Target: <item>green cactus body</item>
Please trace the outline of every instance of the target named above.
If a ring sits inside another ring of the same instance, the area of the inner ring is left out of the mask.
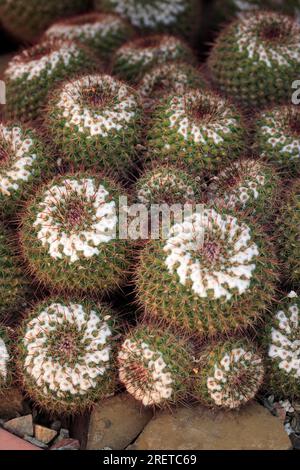
[[[40,282],[56,291],[87,292],[101,294],[115,290],[125,281],[129,264],[129,253],[127,241],[119,240],[118,233],[119,198],[122,189],[104,177],[97,175],[82,173],[78,173],[57,177],[39,190],[34,199],[29,202],[22,218],[22,224],[20,237],[23,254],[29,265],[30,269]]]
[[[300,179],[294,180],[294,182],[282,206],[280,214],[277,221],[278,228],[277,232],[278,236],[278,241],[279,255],[284,267],[284,275],[285,279],[290,281],[297,289],[300,279],[300,249],[299,236],[300,214]]]
[[[137,85],[139,93],[140,93],[144,101],[156,101],[169,94],[182,94],[186,92],[190,89],[205,89],[207,86],[203,77],[196,67],[193,66],[184,62],[174,62],[161,65],[155,66],[146,73]]]
[[[281,171],[289,173],[293,175],[300,172],[300,112],[297,107],[289,106],[281,106],[265,112],[260,115],[257,124],[255,140],[255,146],[264,158],[275,164]]]
[[[148,209],[153,204],[159,204],[163,203],[174,204],[195,203],[199,192],[198,184],[189,174],[173,166],[161,166],[148,169],[137,182],[136,187],[136,198],[139,203],[147,205]]]
[[[237,159],[245,145],[245,131],[240,114],[224,100],[211,92],[192,90],[182,95],[169,96],[163,102],[158,104],[149,123],[147,138],[147,146],[151,159],[160,162],[166,161],[184,167],[189,171],[197,174],[206,170],[215,170],[218,166],[227,164],[229,160]]]
[[[28,395],[32,399],[42,408],[49,412],[74,414],[90,407],[93,403],[114,393],[115,389],[115,365],[116,321],[110,308],[88,301],[72,301],[53,298],[39,303],[34,308],[24,319],[18,331],[17,352],[17,365],[18,373],[22,386]]]
[[[192,51],[186,43],[180,39],[174,36],[164,35],[152,35],[133,40],[126,43],[117,50],[114,56],[112,66],[112,70],[119,78],[130,82],[137,83],[149,69],[156,65],[161,65],[173,61],[178,61],[182,60],[188,63],[195,63],[195,57]]]
[[[256,220],[263,224],[272,221],[274,214],[277,209],[277,204],[278,200],[277,196],[280,186],[280,180],[274,168],[261,160],[245,159],[233,163],[211,180],[208,189],[209,199],[215,205],[230,209],[240,211],[244,214],[248,214]]]
[[[10,354],[10,350],[8,336],[4,328],[0,327],[0,398],[9,384],[11,379],[10,362],[11,359]]]
[[[7,118],[26,122],[43,117],[43,110],[47,103],[47,97],[49,92],[58,82],[68,78],[77,73],[90,70],[96,66],[97,61],[88,50],[78,44],[58,40],[43,42],[29,49],[25,50],[11,60],[4,73],[4,79],[6,83],[7,101],[5,109]]]
[[[1,224],[0,226],[0,297],[0,321],[5,321],[11,316],[15,316],[26,306],[28,299],[28,295],[30,291],[29,282],[26,278],[22,270],[19,257],[17,255],[17,251],[14,245],[11,233],[6,230]]]
[[[141,105],[137,93],[128,86],[108,75],[87,75],[80,78],[64,84],[55,91],[49,105],[47,123],[55,142],[61,150],[67,162],[73,167],[112,170],[119,173],[126,173],[133,163],[136,156],[135,146],[137,145],[141,128],[141,120],[142,114]]]
[[[149,325],[151,326],[139,326],[128,334],[120,348],[118,355],[119,379],[126,389],[135,399],[139,401],[145,406],[156,406],[162,408],[180,402],[188,396],[190,386],[193,364],[190,346],[183,339],[164,329]]]
[[[52,25],[45,33],[45,37],[49,39],[59,39],[64,40],[77,41],[92,49],[99,58],[106,61],[110,60],[111,54],[134,35],[133,29],[122,19],[116,15],[110,14],[105,14],[91,13],[74,17],[70,19],[62,20]]]
[[[201,14],[201,6],[199,0],[128,0],[125,2],[122,0],[95,0],[95,7],[101,11],[111,11],[119,14],[130,21],[132,25],[144,31],[150,31],[163,32],[168,31],[175,34],[181,34],[188,38],[193,39],[199,27]]]
[[[228,26],[218,37],[208,60],[208,67],[212,80],[219,90],[242,106],[260,108],[270,104],[290,101],[292,83],[299,78],[300,54],[300,26],[289,17],[281,14],[269,12],[260,12],[255,14],[246,14]]]
[[[0,123],[0,201],[1,207],[0,211],[3,216],[10,216],[15,215],[20,208],[25,199],[29,197],[30,193],[43,178],[50,174],[53,165],[51,156],[45,146],[37,135],[33,130],[17,125],[5,125]]]
[[[223,342],[212,343],[203,350],[199,356],[197,373],[194,384],[194,396],[205,405],[216,408],[233,409],[237,409],[254,399],[263,382],[265,374],[265,370],[262,357],[255,346],[246,340],[235,339],[231,339]]]
[[[140,254],[140,260],[136,274],[137,294],[138,302],[150,318],[162,318],[182,329],[200,337],[212,337],[218,334],[232,334],[252,325],[262,317],[274,294],[275,268],[276,264],[272,257],[273,249],[258,229],[246,224],[241,216],[235,217],[220,209],[206,208],[185,218],[184,222],[175,224],[163,240],[149,242]]]
[[[300,393],[300,298],[293,292],[291,292],[288,299],[279,304],[278,309],[273,315],[266,330],[266,334],[263,341],[267,351],[267,369],[268,387],[276,396],[286,398],[299,399]]]
[[[15,36],[24,41],[35,41],[52,22],[60,18],[83,12],[89,7],[90,0],[47,0],[47,2],[39,0],[0,0],[0,13],[1,21],[4,27]]]

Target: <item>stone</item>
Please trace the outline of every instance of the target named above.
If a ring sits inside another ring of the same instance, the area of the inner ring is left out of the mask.
[[[60,432],[56,440],[56,442],[59,442],[60,440],[67,439],[70,437],[69,430],[67,429],[62,428],[60,431]]]
[[[35,438],[30,436],[24,436],[24,440],[41,449],[48,449],[48,446],[42,442]]]
[[[237,411],[212,411],[201,406],[190,408],[179,408],[172,413],[166,412],[161,412],[151,420],[137,440],[128,450],[251,450],[287,450],[291,448],[291,442],[280,420],[272,415],[262,406],[255,402]]]
[[[88,431],[87,450],[100,450],[108,447],[114,450],[123,450],[137,437],[151,419],[153,415],[152,410],[144,408],[128,394],[124,393],[108,399],[96,405],[92,412]]]
[[[50,428],[58,432],[59,430],[60,432],[61,426],[61,421],[57,420],[53,422],[50,427],[52,427]]]
[[[39,441],[43,443],[48,444],[52,441],[54,440],[54,439],[57,435],[57,431],[56,431],[40,425],[35,425],[35,438]]]
[[[24,399],[22,394],[18,388],[8,388],[5,393],[1,394],[0,403],[0,418],[5,420],[9,420],[17,417],[23,414],[23,401]]]
[[[80,448],[80,444],[78,440],[69,438],[67,438],[59,441],[50,447],[50,450],[79,450]]]
[[[33,424],[32,415],[28,415],[20,417],[7,421],[4,425],[4,428],[10,432],[17,435],[18,436],[22,437],[26,435],[29,436],[33,436]]]
[[[0,429],[0,451],[6,450],[5,451],[11,450],[16,451],[39,451],[42,449],[38,447],[2,429]]]

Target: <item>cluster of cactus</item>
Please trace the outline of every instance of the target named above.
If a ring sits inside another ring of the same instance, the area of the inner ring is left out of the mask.
[[[151,35],[129,41],[119,48],[114,55],[112,67],[113,72],[121,79],[136,83],[141,79],[145,72],[149,71],[154,65],[161,65],[173,61],[178,61],[182,60],[188,63],[195,63],[195,57],[193,52],[185,42],[175,36],[163,35]]]
[[[53,24],[45,33],[45,38],[52,40],[57,39],[68,41],[77,41],[92,49],[99,58],[108,61],[110,58],[111,54],[134,35],[133,29],[121,18],[116,15],[108,14],[87,13],[83,15],[77,16],[70,19],[62,20]]]
[[[135,147],[138,143],[140,133],[142,112],[139,97],[135,91],[125,84],[110,76],[98,74],[94,75],[87,75],[66,83],[55,91],[48,105],[47,124],[54,141],[60,148],[65,161],[71,164],[73,168],[78,168],[113,169],[121,173],[128,171],[136,157]]]
[[[0,12],[1,22],[7,30],[17,37],[24,41],[35,41],[46,29],[52,22],[60,18],[83,12],[90,6],[90,0],[59,0],[48,0],[45,2],[38,0],[0,0]]]
[[[56,291],[95,292],[106,293],[114,290],[125,281],[129,263],[128,242],[118,239],[118,230],[119,198],[122,194],[121,188],[106,178],[99,175],[83,172],[74,174],[68,174],[56,177],[40,189],[33,199],[29,201],[22,216],[22,223],[20,235],[22,253],[28,264],[31,272],[42,282]]]
[[[19,328],[17,347],[17,372],[24,389],[35,402],[43,408],[56,413],[74,413],[90,407],[95,401],[113,394],[115,390],[115,375],[114,360],[118,328],[114,315],[108,307],[88,301],[70,301],[59,298],[51,298],[38,304],[27,314]]]

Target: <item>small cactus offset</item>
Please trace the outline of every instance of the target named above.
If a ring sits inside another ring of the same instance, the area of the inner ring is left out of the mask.
[[[126,389],[135,399],[139,401],[145,406],[156,406],[161,408],[169,406],[180,402],[186,398],[190,390],[193,361],[191,349],[187,342],[181,337],[169,332],[168,329],[155,326],[148,325],[138,327],[129,332],[120,348],[118,355],[119,379]]]
[[[278,194],[280,186],[280,180],[273,167],[262,160],[244,159],[233,163],[215,177],[213,177],[208,187],[208,194],[210,201],[215,205],[233,210],[241,211],[263,224],[271,222],[278,207]]]
[[[90,13],[81,15],[64,20],[61,20],[55,23],[46,31],[45,36],[47,39],[75,40],[92,49],[99,58],[106,61],[110,60],[111,54],[134,35],[134,31],[126,21],[116,15],[111,14]]]
[[[115,389],[115,354],[117,331],[113,312],[108,307],[88,301],[71,301],[55,298],[38,303],[24,319],[18,331],[17,352],[17,370],[22,386],[30,398],[35,401],[37,405],[49,412],[73,414],[90,407],[93,403],[114,393]]]
[[[6,117],[11,120],[19,120],[25,122],[31,121],[43,117],[43,109],[46,104],[49,91],[54,87],[56,83],[80,72],[88,71],[97,66],[97,60],[88,49],[78,44],[59,40],[42,42],[31,48],[24,51],[12,58],[7,67],[4,73],[4,79],[6,83],[7,97],[7,103],[5,109]]]
[[[0,398],[9,384],[11,379],[10,362],[11,360],[9,342],[8,336],[4,328],[0,326]]]
[[[54,21],[60,18],[83,12],[90,6],[90,0],[47,0],[47,2],[39,0],[0,0],[0,12],[1,22],[5,28],[15,36],[23,41],[30,42],[36,41],[46,28]]]
[[[228,161],[236,159],[245,146],[245,130],[241,116],[238,111],[217,95],[207,91],[191,90],[182,95],[171,95],[157,105],[149,122],[149,127],[147,137],[147,145],[151,159],[160,162],[166,161],[183,167],[197,175],[205,170],[215,170],[218,166],[228,164]]]
[[[273,255],[273,248],[257,227],[245,223],[241,215],[235,217],[220,209],[209,208],[204,206],[203,210],[187,217],[183,223],[174,224],[165,240],[152,241],[147,244],[141,253],[136,275],[137,292],[138,302],[150,318],[161,318],[181,329],[200,337],[213,337],[219,334],[232,334],[251,326],[261,318],[272,299],[277,265]]]
[[[228,26],[218,37],[208,60],[208,67],[213,81],[219,89],[239,104],[248,107],[260,108],[273,103],[290,102],[292,93],[291,88],[293,82],[299,78],[300,54],[300,26],[289,17],[278,13],[266,12],[259,12],[246,14]]]
[[[265,159],[267,159],[278,167],[283,172],[291,173],[292,177],[295,173],[300,173],[300,110],[295,106],[280,106],[264,112],[259,116],[256,127],[255,143],[255,147]]]
[[[138,203],[147,205],[149,209],[152,204],[159,204],[166,203],[171,205],[176,204],[195,203],[200,192],[197,182],[187,173],[173,166],[158,166],[147,170],[136,183],[136,194]]]
[[[16,316],[26,306],[31,291],[29,281],[24,274],[14,242],[12,234],[1,224],[0,227],[0,306],[0,322]]]
[[[277,221],[278,245],[280,259],[283,264],[285,280],[290,281],[297,289],[300,279],[300,246],[299,237],[300,215],[300,179],[296,179],[289,190],[281,210]]]
[[[23,202],[30,194],[35,187],[37,183],[50,174],[51,169],[54,165],[50,153],[34,130],[18,125],[6,125],[0,122],[0,201],[1,207],[0,212],[2,216],[13,216],[20,209]]]
[[[197,366],[197,372],[194,381],[193,393],[196,399],[209,407],[229,409],[237,409],[254,399],[263,382],[265,374],[265,370],[262,355],[258,352],[256,347],[248,341],[244,339],[231,339],[210,344],[200,353]]]
[[[184,62],[179,61],[160,65],[157,65],[152,68],[145,74],[137,85],[139,93],[145,101],[153,100],[154,102],[166,95],[171,94],[182,94],[191,89],[205,89],[207,86],[205,81],[198,69],[192,65]]]
[[[125,281],[129,264],[129,253],[127,241],[119,240],[118,233],[119,196],[122,195],[121,189],[107,178],[89,173],[78,173],[56,177],[46,185],[40,188],[35,197],[28,204],[23,214],[22,219],[20,238],[22,251],[31,271],[38,280],[55,291],[85,292],[102,294],[116,290]]]
[[[133,164],[136,157],[135,147],[138,143],[141,127],[142,110],[138,94],[127,85],[108,75],[86,75],[79,78],[65,83],[54,92],[49,104],[46,122],[56,144],[60,148],[65,160],[73,168],[94,168],[100,170],[114,171],[123,174],[127,172]]]
[[[184,61],[188,63],[195,63],[195,57],[193,52],[185,42],[175,36],[163,35],[152,35],[133,40],[126,43],[117,50],[113,58],[112,69],[113,73],[121,79],[126,80],[130,82],[137,83],[149,69],[156,65],[161,65],[173,61]]]
[[[183,35],[188,38],[192,39],[196,32],[200,23],[201,11],[201,6],[199,0],[125,0],[95,0],[95,7],[101,11],[105,11],[114,12],[129,20],[131,24],[143,31],[150,31],[163,32],[167,31]]]
[[[263,342],[267,351],[267,369],[268,387],[277,397],[286,398],[299,399],[300,395],[300,304],[300,300],[295,292],[291,292],[287,298],[279,304],[268,325]]]

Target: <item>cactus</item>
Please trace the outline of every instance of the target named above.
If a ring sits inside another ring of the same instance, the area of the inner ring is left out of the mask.
[[[0,279],[0,321],[4,321],[8,319],[12,316],[15,317],[27,304],[30,292],[31,292],[29,280],[24,275],[12,234],[1,224],[0,227]]]
[[[128,243],[118,237],[119,198],[122,189],[106,178],[99,175],[81,172],[57,177],[40,189],[35,196],[28,204],[22,216],[22,222],[20,238],[23,256],[27,260],[30,270],[38,280],[55,291],[87,292],[101,294],[115,290],[126,278],[129,262]]]
[[[157,326],[141,325],[129,332],[120,348],[118,355],[119,379],[126,389],[135,399],[139,401],[145,406],[156,406],[161,408],[170,406],[179,402],[186,398],[189,392],[193,365],[193,359],[191,353],[191,348],[186,340],[179,336],[171,332],[166,328],[161,328]]]
[[[236,15],[240,16],[246,12],[262,9],[274,10],[292,15],[299,16],[300,10],[300,0],[217,0],[215,4],[215,10],[218,14],[220,18],[224,20],[231,17]]]
[[[281,209],[277,222],[278,230],[277,229],[278,241],[279,255],[284,267],[284,278],[297,287],[300,280],[300,251],[299,236],[300,214],[300,179],[296,179],[288,191]]]
[[[263,160],[243,159],[233,163],[211,180],[208,190],[209,198],[212,203],[219,206],[233,210],[236,210],[255,218],[258,221],[263,224],[271,222],[278,207],[278,196],[280,185],[280,180],[273,167],[264,162]]]
[[[267,352],[267,359],[266,363],[267,369],[268,389],[279,397],[299,399],[300,393],[300,351],[299,347],[300,329],[300,300],[295,292],[291,292],[288,297],[279,303],[276,311],[272,316],[267,327],[263,342]]]
[[[41,181],[44,177],[50,174],[52,166],[51,156],[43,143],[35,131],[18,125],[5,125],[0,122],[0,199],[1,207],[0,211],[3,216],[13,216],[20,208],[23,201],[27,198],[37,183]]]
[[[104,398],[114,393],[115,387],[115,363],[116,321],[110,308],[88,301],[71,301],[58,298],[51,298],[36,305],[24,319],[18,331],[17,350],[17,370],[22,387],[31,399],[39,406],[49,412],[72,414],[78,413],[89,407],[96,401]]]
[[[11,59],[4,73],[4,79],[6,83],[7,101],[5,112],[8,119],[26,122],[42,117],[43,112],[43,108],[46,104],[49,91],[59,82],[77,73],[90,70],[96,66],[97,60],[93,57],[89,51],[82,46],[74,43],[57,40],[55,41],[45,41],[29,49],[25,50]]]
[[[191,89],[205,89],[207,86],[202,74],[193,66],[184,62],[173,62],[161,65],[156,65],[145,74],[137,85],[139,93],[140,93],[144,101],[149,101],[150,100],[154,102],[168,94],[182,94]]]
[[[203,210],[186,217],[182,223],[175,224],[168,233],[165,240],[150,241],[141,252],[136,274],[136,286],[138,302],[150,318],[161,318],[183,330],[201,337],[212,337],[218,334],[233,334],[252,325],[261,319],[273,296],[277,264],[273,254],[273,248],[257,227],[245,223],[242,216],[235,217],[220,209],[209,208],[204,206]]]
[[[204,404],[210,407],[229,409],[237,409],[251,401],[255,397],[263,382],[265,374],[265,370],[262,355],[258,352],[256,347],[248,341],[244,339],[231,339],[224,341],[220,341],[208,345],[201,352],[199,356],[194,384],[193,393],[195,397]]]
[[[263,157],[277,166],[283,173],[287,173],[293,175],[300,172],[300,112],[296,106],[279,106],[264,112],[259,117],[257,121],[255,141],[255,148],[261,153]]]
[[[0,12],[1,22],[5,28],[15,36],[25,42],[31,41],[35,41],[51,23],[57,19],[83,12],[89,7],[90,0],[59,0],[47,0],[47,3],[40,0],[0,0]]]
[[[164,35],[152,35],[133,40],[126,43],[117,50],[114,56],[112,66],[112,70],[119,78],[130,82],[137,83],[149,69],[156,65],[161,65],[173,61],[184,61],[188,63],[194,63],[196,59],[192,51],[186,43],[180,39],[174,36]]]
[[[108,14],[90,13],[59,21],[55,23],[46,31],[45,36],[47,39],[75,40],[92,49],[97,56],[106,61],[110,60],[110,55],[126,41],[130,39],[134,33],[133,29],[122,19],[116,15]]]
[[[159,166],[147,170],[137,182],[136,187],[137,200],[139,203],[147,205],[148,209],[153,204],[167,203],[171,205],[174,204],[195,203],[199,192],[198,184],[195,181],[189,174],[173,166]]]
[[[300,26],[289,17],[278,13],[266,12],[246,14],[229,25],[218,37],[209,57],[208,64],[209,72],[214,83],[221,91],[241,105],[248,107],[260,108],[270,104],[290,101],[292,83],[299,78],[300,52]]]
[[[134,26],[144,31],[150,31],[163,32],[167,31],[184,35],[185,37],[193,39],[197,31],[201,15],[201,6],[199,0],[128,0],[125,2],[122,0],[95,0],[95,7],[101,11],[105,11],[114,12],[119,14],[130,21]]]
[[[50,101],[47,118],[47,125],[67,162],[74,167],[80,167],[113,170],[122,173],[127,172],[132,164],[136,155],[135,148],[138,142],[141,125],[141,107],[137,93],[131,88],[108,75],[87,75],[66,83],[55,91]]]
[[[11,358],[10,353],[9,341],[8,336],[4,328],[0,326],[0,397],[5,390],[9,384],[11,379],[10,362]]]
[[[208,91],[191,90],[182,95],[170,96],[158,104],[149,123],[147,138],[147,146],[151,159],[160,162],[166,161],[183,167],[197,175],[205,170],[215,170],[218,166],[228,164],[229,160],[236,159],[245,146],[245,130],[239,112],[220,97]]]

